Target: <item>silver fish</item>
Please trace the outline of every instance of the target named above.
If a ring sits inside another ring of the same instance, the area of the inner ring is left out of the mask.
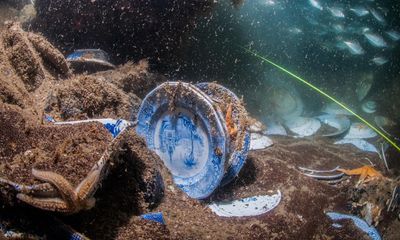
[[[335,33],[340,33],[344,32],[344,26],[341,24],[335,24],[332,26]]]
[[[343,12],[343,9],[338,7],[329,7],[326,9],[328,9],[332,16],[339,18],[344,18],[345,16]]]
[[[347,47],[351,54],[356,55],[360,55],[365,53],[364,49],[361,46],[357,41],[353,40],[354,41],[351,40],[347,41],[343,41],[343,42]]]
[[[345,50],[349,48],[348,47],[343,41],[338,42],[336,45],[335,45],[337,49],[341,50]]]
[[[365,16],[369,14],[369,12],[365,7],[361,6],[356,6],[349,9],[353,12],[359,17]]]
[[[264,3],[264,5],[269,6],[274,6],[278,3],[276,1],[272,0],[266,0]]]
[[[371,61],[377,65],[378,66],[380,66],[388,62],[389,61],[386,57],[380,56],[376,56],[378,57],[374,57]]]
[[[381,47],[383,48],[388,46],[385,40],[381,36],[370,31],[368,31],[364,33],[364,35],[370,43],[372,45],[376,47]]]
[[[372,8],[371,7],[370,11],[373,16],[376,20],[382,24],[386,24],[386,22],[384,18],[381,13],[376,10]]]
[[[323,8],[319,1],[315,0],[309,0],[309,2],[313,7],[318,9],[322,11],[323,9]]]
[[[288,32],[295,35],[303,33],[303,32],[300,28],[296,27],[292,27],[288,29]]]
[[[394,30],[389,30],[391,31],[387,31],[386,34],[394,41],[398,41],[400,38],[400,33]]]

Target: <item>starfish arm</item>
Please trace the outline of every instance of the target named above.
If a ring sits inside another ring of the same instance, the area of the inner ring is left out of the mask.
[[[371,167],[372,168],[368,168],[367,171],[367,175],[370,177],[383,177],[383,175],[378,171]]]
[[[360,176],[359,181],[357,182],[362,183],[366,180],[366,179],[368,176],[367,171],[365,171],[361,173]]]
[[[77,198],[73,188],[69,181],[68,181],[61,175],[54,172],[48,171],[43,171],[32,168],[32,174],[38,179],[51,184],[55,186],[55,187],[59,192],[64,200],[69,204],[73,204],[77,202]]]
[[[92,196],[99,185],[100,180],[101,176],[101,167],[100,169],[92,170],[85,179],[81,181],[81,182],[75,190],[75,193],[78,199],[82,201]]]
[[[63,212],[68,213],[66,212],[71,212],[71,209],[69,205],[63,200],[59,198],[38,198],[32,197],[28,195],[20,193],[21,194],[17,194],[17,198],[22,201],[34,207],[39,208],[44,210],[53,211]]]
[[[363,173],[365,171],[363,167],[354,169],[349,170],[343,169],[338,169],[338,171],[342,172],[347,175],[359,175]]]

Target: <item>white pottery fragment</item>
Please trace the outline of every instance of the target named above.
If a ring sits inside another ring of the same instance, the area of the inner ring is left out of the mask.
[[[234,217],[257,216],[266,213],[273,209],[280,203],[281,199],[281,192],[278,190],[276,194],[270,195],[263,195],[250,197],[232,201],[222,202],[215,202],[209,205],[209,207],[213,212],[219,216],[224,217]]]
[[[257,133],[251,133],[250,138],[250,149],[248,150],[259,150],[264,149],[272,145],[273,145],[273,141],[271,139],[264,135]]]

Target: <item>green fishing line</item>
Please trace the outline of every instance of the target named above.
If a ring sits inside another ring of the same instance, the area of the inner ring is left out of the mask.
[[[298,76],[281,66],[269,60],[255,52],[247,48],[246,48],[239,46],[242,48],[247,52],[262,60],[264,62],[266,62],[270,64],[296,79],[329,99],[337,104],[349,112],[376,132],[381,136],[400,152],[400,147],[393,141],[379,130],[362,117],[340,102],[317,87],[302,78]]]

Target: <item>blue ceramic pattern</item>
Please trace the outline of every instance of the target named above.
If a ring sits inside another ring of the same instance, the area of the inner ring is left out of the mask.
[[[146,220],[148,220],[160,223],[161,224],[165,225],[165,223],[162,212],[157,212],[153,213],[150,213],[142,214],[141,217],[142,218]]]
[[[72,233],[69,238],[71,240],[83,240],[88,238],[83,236],[79,233]]]
[[[116,120],[114,120],[105,122],[103,123],[105,128],[112,134],[113,138],[114,138],[120,134],[129,124],[126,120],[120,119]]]
[[[223,186],[227,184],[235,178],[239,173],[245,162],[247,158],[247,156],[250,146],[250,136],[249,132],[246,132],[244,140],[242,149],[239,150],[234,152],[231,157],[233,159],[227,170],[224,177],[221,182],[222,187]]]
[[[138,124],[136,129],[138,134],[145,137],[148,147],[156,152],[164,162],[171,172],[173,176],[175,184],[191,197],[199,199],[206,198],[218,187],[223,176],[226,151],[226,141],[222,123],[219,120],[215,111],[212,106],[211,101],[192,85],[187,83],[168,82],[159,86],[148,94],[143,101],[138,113],[137,118]],[[174,111],[169,110],[169,106],[171,97],[171,92],[174,92]]]
[[[45,121],[53,123],[55,122],[54,118],[49,115],[45,115],[44,117]]]
[[[76,50],[65,58],[69,61],[72,61],[77,60],[82,58],[83,59],[89,60],[92,59],[96,59],[99,61],[103,61],[107,62],[109,61],[109,57],[107,53],[104,51],[100,49],[80,49]]]
[[[72,53],[65,58],[68,60],[75,60],[80,58],[84,53],[85,52],[74,52]]]
[[[336,221],[342,220],[349,219],[353,221],[354,225],[364,232],[368,234],[369,237],[374,240],[381,240],[381,237],[379,233],[373,226],[369,226],[367,222],[355,216],[351,215],[334,212],[328,212],[325,214],[333,220]]]
[[[246,160],[247,156],[250,146],[250,135],[246,128],[243,141],[240,149],[234,149],[230,156],[229,163],[227,167],[226,172],[221,182],[221,187],[227,184],[231,181],[238,175]],[[236,95],[236,94],[231,91],[223,86],[213,83],[210,88],[210,83],[206,82],[195,84],[198,88],[208,94],[211,99],[216,99],[218,102],[225,99],[219,99],[225,95],[229,96],[233,102],[239,103],[240,99]],[[238,129],[241,130],[241,126],[237,126]],[[225,115],[221,112],[220,115],[224,116]],[[223,121],[226,126],[225,119],[223,120]],[[239,132],[238,136],[241,134]],[[218,108],[217,111],[220,111]],[[240,124],[240,121],[237,123]]]
[[[205,149],[204,142],[198,131],[198,127],[193,122],[190,117],[181,112],[180,112],[175,116],[167,115],[162,118],[160,129],[158,136],[160,140],[160,146],[159,150],[164,158],[167,157],[167,165],[175,175],[184,175],[182,174],[175,173],[174,166],[179,168],[179,162],[185,166],[180,166],[182,168],[187,169],[187,171],[191,171],[199,165],[198,159],[204,159],[208,157],[201,154],[203,153],[207,153],[207,149]],[[174,155],[174,153],[180,154],[180,156]],[[185,149],[179,149],[183,147]]]
[[[112,134],[113,138],[117,136],[124,130],[129,126],[133,124],[132,123],[128,121],[121,119],[116,119],[118,120],[112,119],[89,119],[87,120],[70,121],[64,122],[55,122],[55,125],[73,124],[77,124],[93,122],[98,122],[102,123],[107,130]]]

